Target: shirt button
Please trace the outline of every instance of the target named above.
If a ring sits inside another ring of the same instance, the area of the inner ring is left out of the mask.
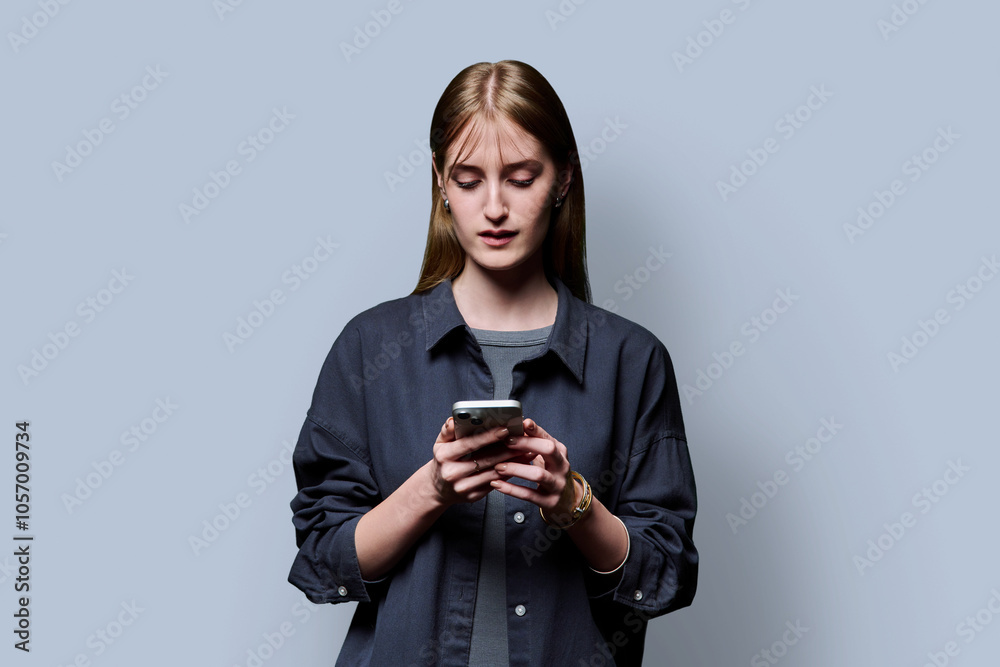
[[[519,511],[514,514],[514,521],[519,524],[523,523],[525,520],[525,515],[521,512]]]
[[[637,601],[641,601],[643,597],[643,594],[641,590],[636,590],[634,594],[634,599]]]
[[[348,592],[347,588],[345,586],[341,586],[338,588],[338,592],[340,596],[347,596]]]
[[[520,617],[520,616],[524,616],[526,612],[526,609],[524,605],[517,605],[515,608],[515,614]]]

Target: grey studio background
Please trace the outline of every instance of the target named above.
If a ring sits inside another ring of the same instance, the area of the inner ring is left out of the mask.
[[[2,665],[148,665],[297,666],[333,664],[354,606],[314,606],[284,580],[296,549],[288,504],[296,489],[288,459],[326,352],[346,321],[361,310],[412,291],[422,257],[430,203],[427,139],[432,108],[450,79],[469,63],[514,58],[533,64],[551,81],[567,108],[586,161],[589,269],[595,302],[647,327],[666,343],[675,367],[700,497],[695,539],[703,560],[694,606],[650,622],[646,651],[648,665],[994,665],[1000,650],[996,428],[1000,235],[996,226],[998,6],[989,2],[728,0],[681,3],[582,1],[483,3],[385,1],[341,3],[205,0],[165,3],[11,0],[3,8],[3,215],[0,219],[3,331],[0,575]],[[30,421],[30,517],[26,531],[15,527],[16,432],[21,420]],[[30,653],[16,650],[18,546],[30,541]]]

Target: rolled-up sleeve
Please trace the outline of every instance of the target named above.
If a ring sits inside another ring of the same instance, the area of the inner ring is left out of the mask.
[[[358,331],[348,326],[336,340],[322,368],[308,413],[293,454],[293,465],[298,491],[291,504],[298,549],[287,580],[304,592],[313,603],[334,603],[352,601],[370,601],[371,587],[379,582],[364,582],[360,572],[354,538],[355,529],[360,518],[382,499],[372,472],[365,437],[364,397],[358,382],[362,351]]]
[[[671,362],[665,348],[658,342],[650,354],[642,384],[634,438],[615,511],[629,532],[630,549],[620,580],[613,593],[613,600],[641,610],[650,618],[690,605],[697,589],[698,554],[691,538],[697,506],[695,482],[681,416],[679,396]]]

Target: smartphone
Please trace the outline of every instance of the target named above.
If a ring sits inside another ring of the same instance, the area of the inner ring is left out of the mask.
[[[461,401],[453,403],[452,414],[455,424],[456,438],[460,438],[487,430],[494,430],[503,426],[507,427],[511,435],[519,436],[523,435],[522,424],[522,411],[520,402],[515,400],[485,400],[481,401]]]

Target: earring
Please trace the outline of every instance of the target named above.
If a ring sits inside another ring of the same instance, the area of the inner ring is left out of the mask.
[[[449,200],[445,197],[443,203],[446,211],[450,213],[450,209]]]
[[[555,202],[554,205],[555,208],[559,208],[562,205],[563,201],[563,197],[558,197]]]

